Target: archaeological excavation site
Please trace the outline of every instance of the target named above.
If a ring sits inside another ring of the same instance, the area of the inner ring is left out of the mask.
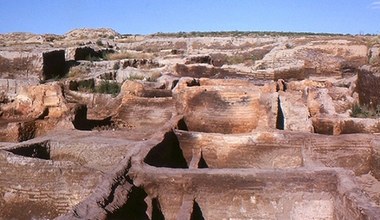
[[[184,220],[254,219],[289,220],[375,220],[380,218],[380,36],[243,32],[218,32],[139,35],[122,35],[110,29],[76,29],[63,35],[18,33],[0,34],[0,220],[49,219],[69,220],[73,219]]]

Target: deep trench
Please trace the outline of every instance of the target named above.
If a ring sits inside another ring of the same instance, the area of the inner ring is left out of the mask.
[[[202,168],[200,169],[205,168],[209,168],[208,165],[205,160],[202,153],[201,152],[201,156],[200,159],[198,163],[198,168]]]
[[[193,208],[190,220],[204,220],[203,214],[201,210],[201,209],[196,201],[194,201],[193,206]]]
[[[17,148],[9,150],[9,152],[11,152],[17,155],[28,157],[37,158],[46,160],[50,160],[50,149],[48,145],[48,143],[36,143],[38,144],[27,145],[29,146],[24,146]]]
[[[180,80],[173,80],[172,87],[171,85],[171,90],[173,90],[177,85],[179,81]]]
[[[56,50],[58,51],[54,51],[48,52],[43,54],[43,80],[45,80],[63,77],[66,73],[67,71],[65,57],[65,51],[63,50]]]
[[[182,119],[178,121],[176,129],[177,128],[178,130],[189,131],[188,127],[183,117]]]
[[[131,191],[130,191],[128,195],[128,199],[125,205],[120,208],[113,213],[112,213],[107,216],[107,220],[122,220],[126,219],[131,220],[149,220],[149,218],[146,212],[147,210],[147,205],[144,200],[147,196],[147,194],[143,189],[139,187],[133,186]]]
[[[183,155],[181,148],[180,148],[178,139],[174,132],[170,131],[171,132],[166,133],[163,141],[151,149],[145,158],[144,162],[152,166],[158,167],[181,168],[188,168],[187,163]]]
[[[277,112],[276,125],[276,129],[283,130],[284,130],[285,126],[285,120],[282,108],[281,107],[281,102],[279,96],[278,99],[278,105]]]
[[[147,205],[145,200],[148,195],[143,189],[139,187],[133,186],[132,190],[128,195],[128,199],[126,204],[117,210],[113,213],[110,213],[107,217],[107,219],[112,220],[125,220],[123,219],[134,220],[165,220],[164,216],[161,209],[159,202],[157,198],[152,199],[152,214],[151,219],[149,217],[147,214],[148,205]]]
[[[76,48],[74,58],[76,61],[79,60],[88,60],[92,58],[99,59],[102,55],[102,54],[96,51],[92,48],[88,47],[78,47],[80,48]]]
[[[111,49],[94,50],[93,48],[89,47],[78,47],[80,48],[76,48],[74,57],[75,61],[81,60],[85,60],[94,61],[104,59],[105,55],[110,53],[114,53],[115,51]]]
[[[200,83],[199,79],[194,78],[192,81],[186,83],[188,87],[199,86],[200,86]]]
[[[48,116],[49,114],[49,108],[45,107],[45,108],[41,114],[37,117],[37,119],[41,120]]]
[[[80,88],[84,88],[90,90],[94,90],[95,88],[95,80],[93,79],[85,79],[83,80],[77,80],[79,81],[74,80],[69,82],[69,90],[74,91],[79,91]]]
[[[88,131],[92,130],[97,127],[110,126],[114,125],[113,124],[112,117],[108,117],[102,120],[91,120],[87,119],[87,108],[85,105],[81,105],[76,109],[75,114],[74,120],[72,122],[75,128],[75,129],[80,130]]]
[[[152,220],[165,220],[164,216],[161,210],[161,208],[159,202],[157,198],[154,198],[152,201]]]

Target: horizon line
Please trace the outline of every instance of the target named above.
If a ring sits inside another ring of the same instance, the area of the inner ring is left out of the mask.
[[[81,28],[74,28],[62,34],[52,33],[47,32],[45,33],[38,33],[27,31],[22,31],[6,32],[0,33],[1,35],[12,34],[24,34],[45,35],[49,35],[49,34],[62,36],[67,34],[75,30],[95,30],[108,29],[116,32],[121,35],[128,36],[128,35],[133,36],[133,35],[137,36],[172,35],[180,35],[203,34],[234,34],[232,33],[239,34],[264,34],[269,35],[273,34],[302,35],[302,34],[307,35],[329,35],[352,36],[373,36],[380,35],[379,33],[366,33],[362,32],[354,34],[352,33],[327,32],[298,31],[292,31],[258,30],[202,30],[180,31],[175,31],[171,32],[171,31],[165,32],[167,31],[161,31],[150,33],[145,34],[141,33],[122,33],[112,28],[106,27],[85,27]]]

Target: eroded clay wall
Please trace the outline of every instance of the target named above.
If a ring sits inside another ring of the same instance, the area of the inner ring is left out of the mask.
[[[183,80],[178,83],[173,95],[179,113],[184,115],[184,120],[187,125],[189,130],[204,132],[229,133],[241,133],[250,132],[260,127],[265,128],[276,128],[276,118],[278,105],[276,93],[265,92],[263,88],[257,87],[253,84],[249,86],[209,85],[198,85],[192,86],[190,82]]]
[[[45,218],[53,218],[65,213],[91,193],[98,183],[102,175],[101,173],[90,169],[74,165],[73,163],[62,162],[54,162],[50,160],[27,157],[16,155],[6,151],[0,151],[0,170],[1,174],[0,183],[0,193],[1,197],[0,202],[0,217],[7,219],[16,217],[21,219],[33,217],[38,219]]]
[[[368,107],[376,108],[380,103],[380,76],[376,73],[372,72],[369,70],[363,68],[359,70],[357,83],[357,87],[359,95],[359,98],[360,104],[370,106]]]

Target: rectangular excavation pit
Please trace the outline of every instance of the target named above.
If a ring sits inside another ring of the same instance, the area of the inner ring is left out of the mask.
[[[66,50],[53,50],[55,51],[51,51],[43,53],[43,70],[42,79],[45,80],[63,77],[66,73],[65,51]]]
[[[195,201],[204,219],[277,219],[288,220],[321,219],[327,220],[350,219],[376,219],[380,212],[380,208],[371,204],[369,199],[361,192],[357,191],[350,181],[353,177],[341,170],[344,174],[337,174],[336,170],[328,169],[324,170],[318,169],[301,169],[284,171],[252,170],[232,170],[228,169],[220,170],[191,170],[180,172],[165,170],[154,168],[144,169],[143,177],[145,190],[149,196],[153,195],[158,198],[165,219],[189,219],[192,210],[188,207]]]
[[[214,84],[204,79],[197,81],[187,79],[183,79],[178,82],[176,87],[173,91],[173,95],[178,113],[184,115],[184,120],[189,130],[193,131],[221,133],[225,134],[246,133],[258,128],[271,129],[275,129],[278,111],[278,95],[275,90],[275,86],[257,86],[252,83],[235,80],[220,80],[220,85]],[[232,86],[232,82],[237,83]]]
[[[12,153],[18,156],[29,158],[38,159],[51,162],[52,163],[65,163],[77,166],[81,166],[104,172],[112,170],[123,158],[133,150],[133,146],[137,142],[112,138],[87,137],[71,135],[68,135],[68,137],[64,138],[31,143],[19,144],[1,148],[4,150]]]
[[[72,122],[73,126],[78,130],[90,131],[96,128],[99,128],[110,127],[114,126],[113,123],[111,116],[98,120],[92,120],[87,118],[87,106],[85,105],[78,105],[75,110],[75,114],[74,119]]]
[[[266,169],[281,168],[283,169],[305,167],[321,167],[342,168],[353,171],[357,175],[367,174],[371,171],[377,179],[380,177],[378,170],[380,166],[378,144],[380,139],[373,135],[365,134],[356,134],[333,136],[322,135],[307,133],[277,132],[261,132],[242,134],[230,134],[206,133],[178,130],[174,130],[179,143],[180,148],[189,168],[212,168],[216,169],[231,168],[257,168]]]
[[[47,141],[43,142],[30,144],[27,144],[13,147],[7,150],[8,151],[17,155],[23,156],[26,157],[36,158],[46,160],[50,160],[50,149],[49,142]]]
[[[367,174],[373,169],[375,152],[373,146],[373,142],[376,138],[375,136],[366,134],[348,134],[344,135],[335,136],[319,135],[310,135],[310,139],[308,142],[308,146],[306,146],[305,155],[308,159],[315,163],[328,167],[341,167],[345,169],[351,170],[357,175]]]
[[[206,65],[200,64],[202,65],[196,64],[179,64],[177,63],[174,68],[175,71],[178,76],[183,77],[194,77],[198,78],[202,77],[209,78],[217,79],[230,78],[242,78],[247,76],[242,74],[241,74],[224,69],[223,68]]]
[[[112,171],[117,164],[127,155],[133,152],[136,142],[134,141],[119,139],[111,137],[100,137],[103,135],[99,132],[94,132],[94,136],[76,136],[74,135],[70,137],[50,141],[50,156],[53,161],[69,161],[77,165],[83,166],[104,172]]]
[[[125,96],[113,119],[116,123],[120,124],[121,130],[127,130],[128,137],[139,139],[144,139],[148,138],[164,125],[172,118],[175,113],[175,108],[173,99],[171,97],[151,98],[132,96]]]
[[[304,140],[294,137],[289,139],[285,134],[274,134],[267,132],[251,134],[245,134],[229,135],[212,133],[189,132],[185,131],[175,130],[181,148],[184,156],[190,168],[197,168],[200,161],[206,164],[208,168],[295,168],[303,166],[302,148],[304,144]]]

